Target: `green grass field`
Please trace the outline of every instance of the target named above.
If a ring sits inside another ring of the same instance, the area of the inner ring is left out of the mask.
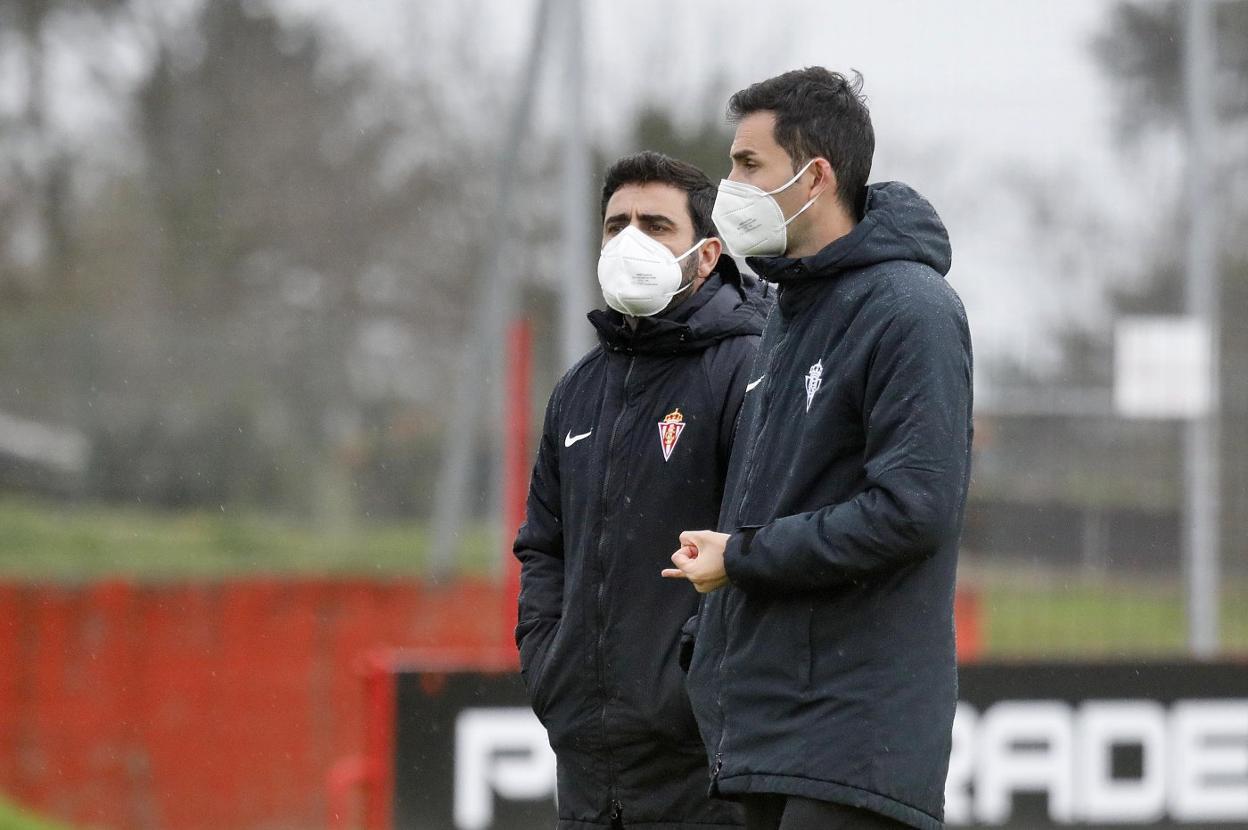
[[[416,523],[386,525],[362,522],[356,529],[327,531],[259,515],[240,515],[228,510],[169,513],[134,507],[99,506],[55,507],[20,499],[0,498],[0,578],[30,581],[84,581],[104,577],[125,577],[149,581],[206,578],[215,579],[258,574],[383,576],[424,574],[428,541],[425,526]],[[465,573],[485,573],[492,567],[490,533],[480,528],[464,541],[459,570]]]
[[[26,811],[22,810],[0,797],[0,830],[69,830],[69,826],[38,817]]]
[[[972,587],[980,597],[984,656],[1064,658],[1176,657],[1187,654],[1184,587],[1176,573],[1173,578],[1032,570],[996,567],[964,567],[960,573],[961,585]],[[1221,643],[1227,652],[1248,655],[1248,579],[1222,581],[1221,614]]]
[[[136,507],[90,506],[70,508],[0,497],[0,580],[78,582],[101,578],[127,578],[143,581],[218,579],[254,575],[401,577],[424,577],[428,533],[423,525],[362,522],[356,530],[328,532],[269,517],[222,511],[170,513]],[[961,588],[973,590],[980,600],[983,657],[1027,658],[1180,656],[1186,653],[1183,588],[1177,578],[1146,578],[989,565],[967,556],[960,571]],[[1228,651],[1248,655],[1248,578],[1223,580],[1222,639]],[[464,543],[458,572],[481,576],[495,568],[502,543],[480,527]]]

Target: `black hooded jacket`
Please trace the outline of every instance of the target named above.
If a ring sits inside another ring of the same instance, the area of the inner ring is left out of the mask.
[[[559,381],[549,400],[525,518],[513,548],[522,565],[517,637],[523,674],[533,709],[544,724],[558,759],[558,826],[567,830],[616,826],[668,830],[694,825],[708,829],[739,825],[736,807],[706,797],[706,759],[677,662],[681,624],[697,609],[697,595],[687,582],[661,579],[682,529],[713,524],[718,512],[748,369],[774,294],[767,285],[740,275],[727,257],[700,290],[666,316],[639,319],[633,331],[615,311],[589,314],[601,342]]]
[[[872,185],[864,217],[850,233],[809,257],[748,259],[757,274],[781,287],[758,351],[726,488],[718,530],[731,534],[724,556],[730,585],[707,595],[700,613],[687,685],[711,762],[712,792],[729,797],[758,792],[795,795],[866,808],[920,828],[940,828],[956,695],[953,611],[957,549],[969,477],[971,438],[971,346],[963,306],[944,279],[952,260],[946,230],[930,204],[904,184]]]

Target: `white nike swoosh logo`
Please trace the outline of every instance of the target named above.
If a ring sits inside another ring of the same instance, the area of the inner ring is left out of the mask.
[[[564,443],[565,447],[570,447],[577,442],[591,435],[593,430],[588,431],[588,432],[574,436],[569,431],[565,437],[565,441]]]
[[[745,391],[748,392],[752,390],[761,383],[765,376],[765,375],[747,384]]]

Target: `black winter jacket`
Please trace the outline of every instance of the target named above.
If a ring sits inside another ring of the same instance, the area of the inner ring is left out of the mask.
[[[739,825],[737,807],[706,797],[706,759],[677,662],[681,626],[697,607],[697,595],[687,582],[661,579],[682,529],[713,524],[718,513],[746,376],[774,291],[751,277],[743,280],[726,256],[720,270],[699,291],[663,318],[640,318],[634,332],[617,312],[591,312],[601,343],[562,378],[550,397],[523,524],[513,547],[522,565],[517,637],[522,671],[534,710],[545,726],[558,759],[558,826],[567,830],[609,826],[669,830],[693,825],[706,830]]]
[[[705,597],[687,683],[710,760],[713,792],[728,797],[761,792],[788,794],[863,807],[920,828],[940,828],[956,695],[953,608],[957,549],[969,476],[971,437],[971,347],[963,306],[944,278],[952,260],[946,230],[929,203],[904,184],[872,185],[864,217],[850,233],[807,259],[750,258],[751,268],[780,287],[750,378],[760,383],[747,394],[718,528],[731,534],[724,556],[730,585]]]

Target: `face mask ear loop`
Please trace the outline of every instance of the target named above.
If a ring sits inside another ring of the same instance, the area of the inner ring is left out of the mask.
[[[792,216],[783,222],[783,227],[786,227],[810,207],[818,199],[819,193],[807,202]],[[789,182],[778,190],[772,191],[770,195],[781,191],[792,185],[811,165],[816,160],[812,158]]]
[[[793,184],[806,172],[816,159],[813,158],[787,182],[783,185],[771,191],[765,192],[765,195],[773,196],[778,193],[782,192]]]
[[[709,241],[710,237],[704,237],[687,251],[674,261],[678,263]],[[664,292],[665,298],[669,301],[678,294],[687,289],[693,282],[692,278],[689,282],[684,282],[675,290],[671,292]]]
[[[784,222],[782,226],[786,227],[810,207],[817,200],[818,196],[818,195],[812,198],[798,211],[791,217]]]
[[[674,258],[674,263],[679,263],[707,242],[709,241],[710,237],[704,237],[696,243],[684,253]]]

